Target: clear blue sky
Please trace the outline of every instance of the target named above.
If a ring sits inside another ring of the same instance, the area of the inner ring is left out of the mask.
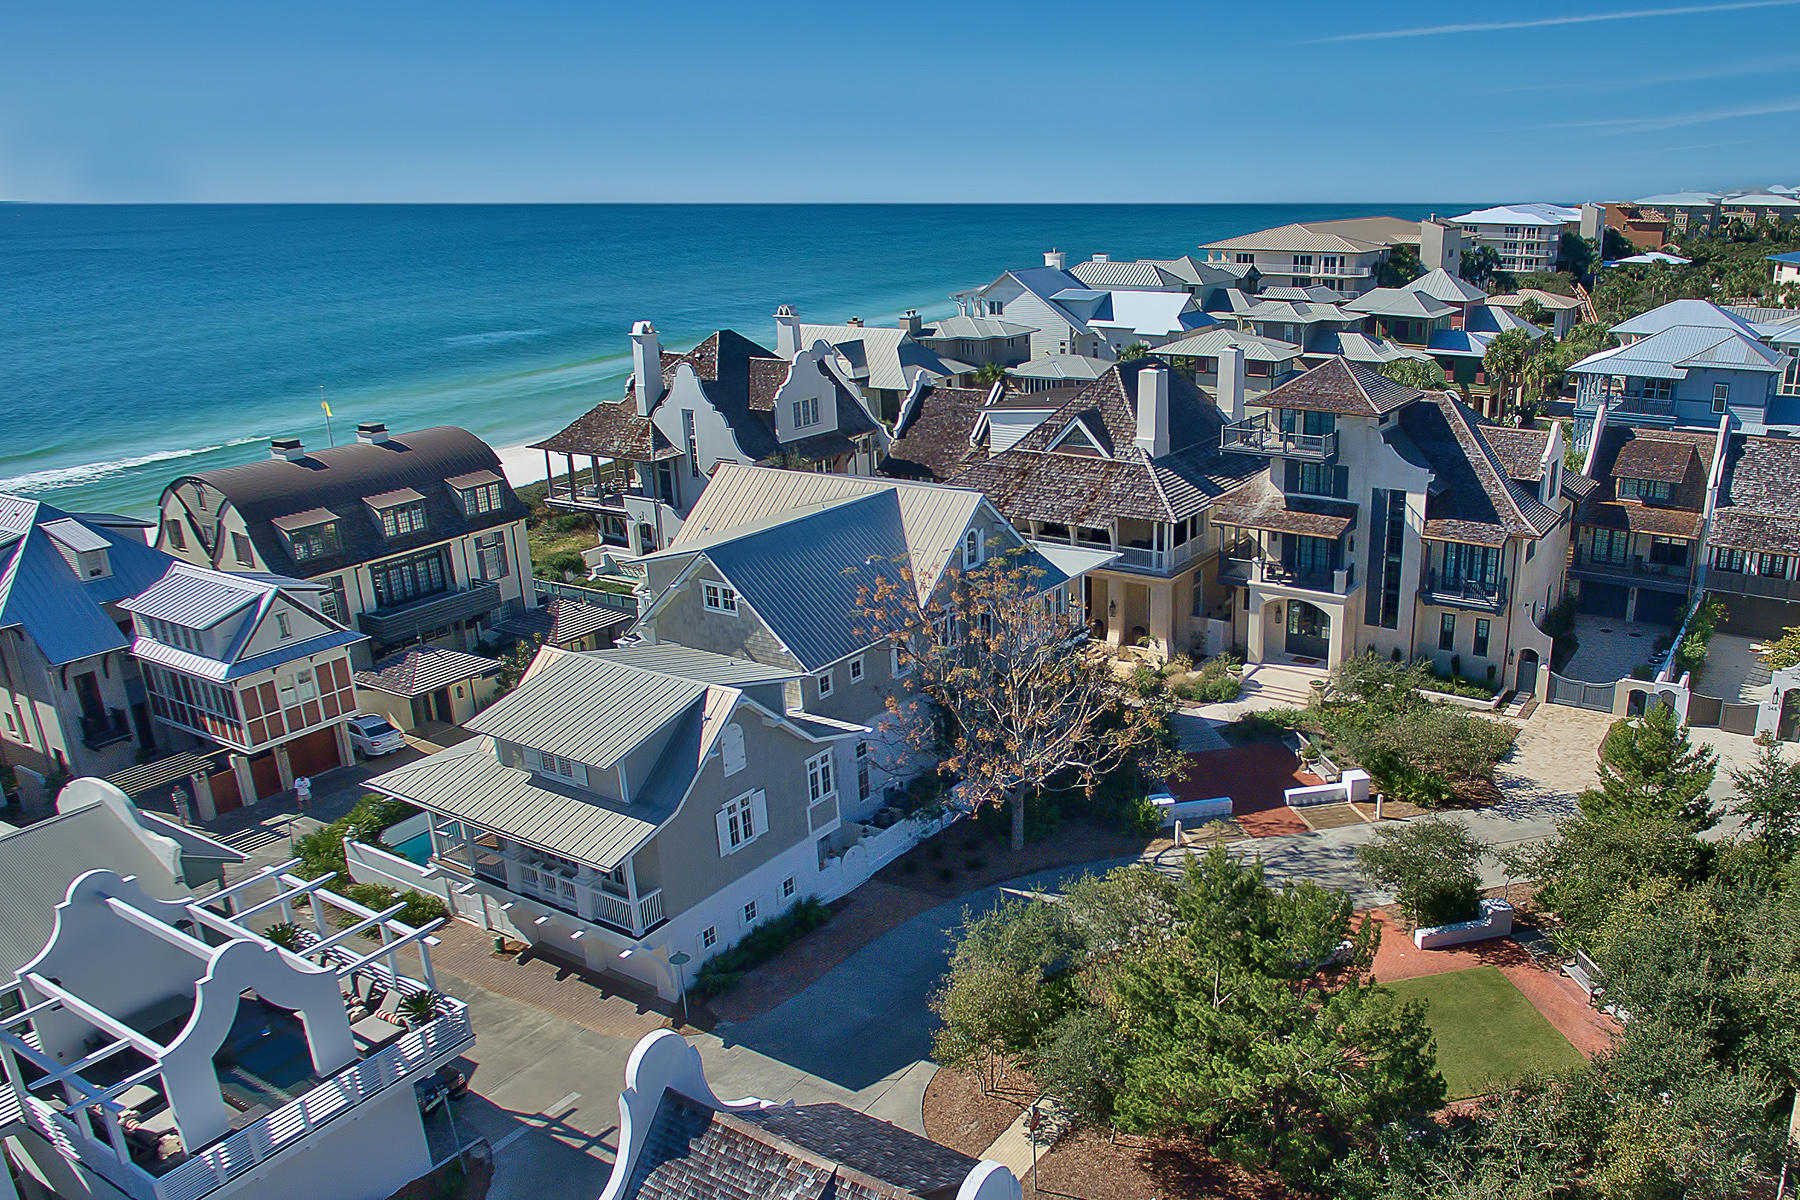
[[[1800,182],[1800,0],[1563,0],[1479,5],[1249,2],[834,3],[478,2],[71,1],[10,5],[0,39],[0,198],[54,201],[1340,201],[1630,198],[1650,191]]]

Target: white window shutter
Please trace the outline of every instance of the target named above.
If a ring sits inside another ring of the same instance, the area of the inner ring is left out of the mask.
[[[760,836],[768,830],[768,820],[766,804],[766,794],[762,789],[753,793],[750,798],[755,828],[755,835]]]
[[[721,749],[724,775],[729,776],[742,770],[746,764],[744,734],[740,725],[732,723],[726,726],[721,739]]]
[[[734,851],[730,840],[729,815],[726,809],[722,808],[716,814],[716,821],[719,847],[721,856],[726,856]]]

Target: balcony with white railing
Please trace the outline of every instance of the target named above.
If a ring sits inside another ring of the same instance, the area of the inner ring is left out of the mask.
[[[660,888],[631,897],[635,881],[623,883],[594,868],[531,849],[494,834],[477,832],[467,841],[466,856],[462,844],[452,844],[454,834],[441,826],[438,832],[440,850],[432,861],[461,875],[470,876],[518,896],[553,907],[563,913],[637,939],[665,921]]]
[[[1297,433],[1283,429],[1263,413],[1253,417],[1228,424],[1221,430],[1221,447],[1226,451],[1274,457],[1289,457],[1314,461],[1328,461],[1336,458],[1339,436],[1335,431],[1322,434]]]

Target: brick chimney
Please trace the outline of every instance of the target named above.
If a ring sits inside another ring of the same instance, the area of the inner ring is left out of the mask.
[[[634,323],[631,336],[637,412],[647,417],[662,395],[663,386],[659,339],[652,323],[647,320]]]
[[[1169,388],[1168,371],[1161,363],[1154,361],[1138,369],[1136,380],[1136,426],[1135,445],[1153,458],[1168,455],[1170,448]]]

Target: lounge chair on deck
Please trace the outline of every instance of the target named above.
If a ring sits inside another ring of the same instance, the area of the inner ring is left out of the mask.
[[[398,988],[387,991],[376,1011],[351,1025],[351,1031],[360,1049],[366,1054],[374,1053],[399,1038],[405,1031],[399,1023],[398,1008],[403,998]]]

